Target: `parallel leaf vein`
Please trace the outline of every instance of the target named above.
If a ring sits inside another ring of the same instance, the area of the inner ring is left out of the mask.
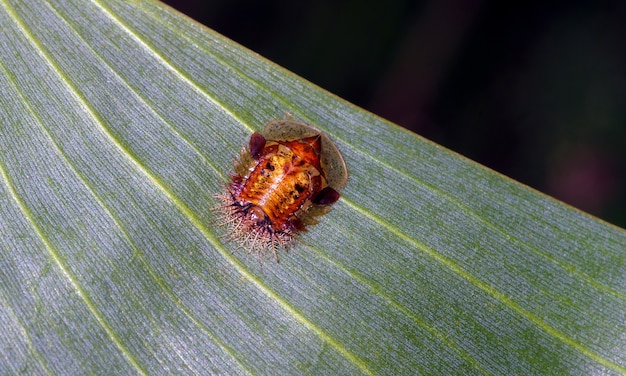
[[[19,325],[19,330],[21,334],[24,338],[28,347],[30,353],[37,362],[41,365],[47,375],[53,375],[54,373],[50,368],[47,362],[42,355],[38,348],[36,348],[32,341],[27,329],[22,321],[21,317],[15,314],[14,310],[11,308],[10,304],[6,301],[2,295],[0,295],[0,304],[3,308],[11,317],[13,321]],[[3,325],[8,325],[8,323],[3,323]]]
[[[517,303],[501,292],[462,269],[457,264],[441,254],[412,238],[390,224],[380,217],[373,213],[348,200],[343,200],[349,205],[367,217],[371,218],[399,238],[419,249],[477,287],[498,300],[527,319],[542,330],[583,354],[593,360],[609,368],[622,373],[626,373],[626,368],[607,359],[599,355],[568,336],[547,324],[534,314],[526,310]]]
[[[131,365],[141,374],[146,374],[145,370],[134,357],[123,343],[109,324],[96,307],[89,296],[80,285],[64,263],[57,250],[52,245],[42,230],[34,220],[32,214],[15,190],[7,173],[4,165],[0,163],[0,174],[2,175],[6,185],[10,192],[12,197],[28,221],[57,266],[66,277],[81,298],[85,303],[88,309]],[[31,44],[39,50],[42,55],[47,56],[43,49],[36,39],[14,11],[4,0],[0,0],[2,5],[16,23]],[[55,71],[59,71],[55,66]],[[29,111],[33,112],[29,106]]]
[[[62,260],[57,249],[53,247],[44,232],[38,225],[33,218],[32,214],[15,190],[7,173],[4,164],[0,162],[0,174],[13,199],[20,209],[48,252],[53,261],[65,276],[77,293],[85,303],[88,309],[113,342],[132,366],[141,374],[148,374],[133,356],[106,320],[99,311],[89,296],[76,280],[74,276],[69,270]]]

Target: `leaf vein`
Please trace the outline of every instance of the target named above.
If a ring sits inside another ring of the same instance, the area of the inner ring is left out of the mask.
[[[47,250],[54,262],[73,287],[77,293],[85,303],[86,306],[96,320],[105,331],[131,365],[140,373],[146,375],[147,373],[124,345],[115,332],[99,311],[87,293],[82,288],[75,278],[63,262],[58,252],[45,235],[43,231],[34,220],[30,211],[15,190],[11,182],[11,178],[7,174],[4,164],[0,162],[0,174],[13,199],[18,206],[44,246]]]
[[[501,302],[527,319],[542,330],[583,354],[589,358],[609,368],[622,373],[626,373],[626,368],[603,357],[592,351],[573,339],[542,321],[534,314],[526,310],[503,293],[464,270],[451,260],[425,245],[419,242],[393,226],[380,217],[350,201],[344,199],[345,202],[356,210],[371,218],[377,222],[399,238],[419,249],[466,280]]]

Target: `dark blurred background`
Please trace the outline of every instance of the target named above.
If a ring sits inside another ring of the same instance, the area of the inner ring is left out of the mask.
[[[388,0],[301,1],[205,0],[166,0],[169,4],[198,21],[339,96],[517,180],[626,229],[626,1],[588,1]]]

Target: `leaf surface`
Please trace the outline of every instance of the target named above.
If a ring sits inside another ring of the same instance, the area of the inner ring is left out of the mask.
[[[0,117],[0,323],[0,373],[59,374],[148,374],[157,373],[297,374],[626,374],[626,233],[459,156],[337,98],[154,1],[34,1],[0,0]],[[277,263],[269,261],[262,264],[226,240],[212,210],[232,168],[232,160],[253,131],[286,112],[326,132],[343,152],[351,177],[334,209]]]

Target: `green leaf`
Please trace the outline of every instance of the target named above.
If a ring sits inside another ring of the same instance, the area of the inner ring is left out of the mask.
[[[155,374],[188,373],[263,374],[626,374],[626,232],[571,208],[463,158],[337,98],[154,1],[0,0],[0,119],[0,374]],[[224,228],[215,227],[214,196],[222,190],[239,149],[267,121],[287,113],[325,131],[344,153],[351,178],[335,208],[278,262],[262,263],[224,239]]]

